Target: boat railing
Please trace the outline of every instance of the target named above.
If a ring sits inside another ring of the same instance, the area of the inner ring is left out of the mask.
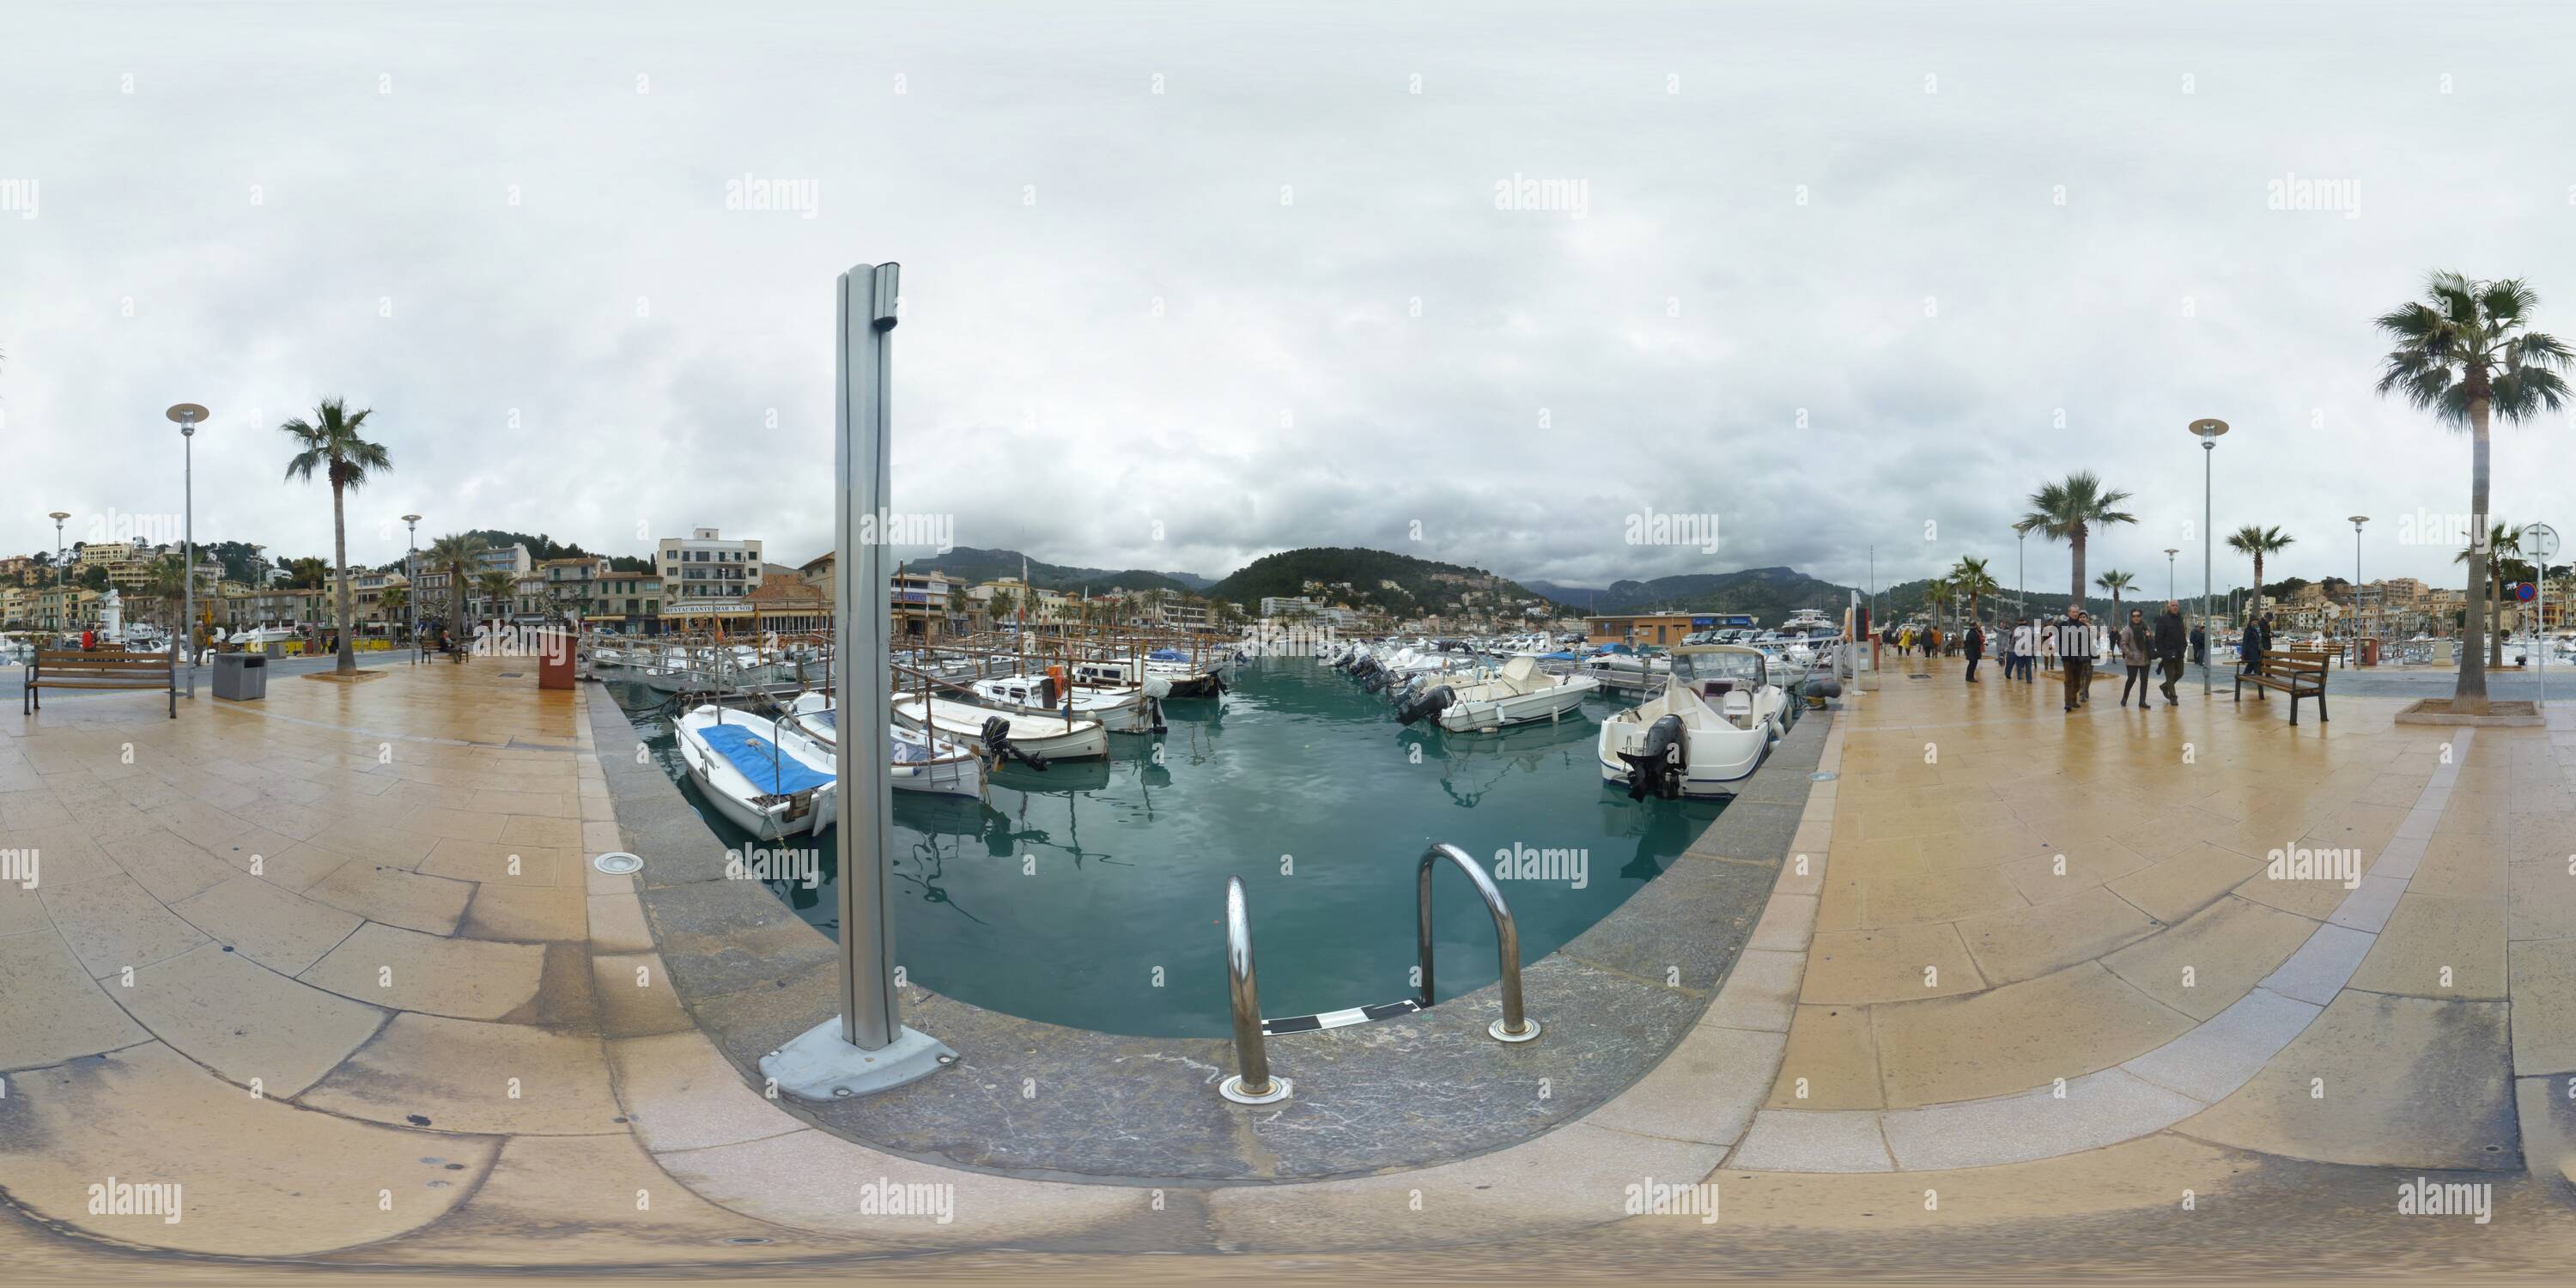
[[[1227,962],[1233,1043],[1236,1050],[1238,1072],[1219,1083],[1220,1096],[1235,1103],[1250,1105],[1272,1104],[1287,1099],[1293,1091],[1290,1079],[1271,1075],[1266,1052],[1266,1028],[1260,1016],[1254,955],[1245,888],[1239,876],[1229,876],[1226,897]]]

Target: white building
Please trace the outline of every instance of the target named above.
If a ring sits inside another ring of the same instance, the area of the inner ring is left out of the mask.
[[[1264,596],[1260,603],[1260,615],[1265,618],[1300,617],[1317,615],[1323,606],[1315,598],[1300,596]]]
[[[758,587],[762,580],[762,543],[757,539],[723,540],[717,527],[699,527],[686,538],[662,538],[658,543],[656,566],[660,570],[666,596],[673,601],[742,598]]]

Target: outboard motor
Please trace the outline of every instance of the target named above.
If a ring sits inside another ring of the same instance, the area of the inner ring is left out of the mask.
[[[1024,751],[1011,743],[1008,736],[1010,725],[1008,720],[1000,716],[992,716],[982,725],[981,736],[985,749],[997,763],[1005,759],[1016,761],[1035,771],[1048,770],[1049,762],[1042,754]]]
[[[1684,724],[1679,716],[1668,714],[1655,721],[1646,731],[1643,751],[1618,753],[1631,767],[1628,797],[1633,800],[1643,800],[1650,792],[1658,799],[1677,799],[1680,795],[1681,779],[1687,752]]]
[[[1435,687],[1417,699],[1403,706],[1399,712],[1399,722],[1403,725],[1411,725],[1426,717],[1435,715],[1448,707],[1454,698],[1454,691],[1451,686],[1443,684]]]
[[[1384,691],[1395,677],[1392,672],[1381,669],[1372,673],[1362,686],[1366,691],[1374,693]]]

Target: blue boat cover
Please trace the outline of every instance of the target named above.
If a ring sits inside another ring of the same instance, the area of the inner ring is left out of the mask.
[[[1166,647],[1154,650],[1146,655],[1150,660],[1163,661],[1188,661],[1187,655],[1175,649]]]
[[[764,789],[770,794],[787,795],[833,782],[833,777],[821,773],[793,757],[774,750],[770,742],[742,726],[718,724],[697,729],[698,735],[756,787]]]

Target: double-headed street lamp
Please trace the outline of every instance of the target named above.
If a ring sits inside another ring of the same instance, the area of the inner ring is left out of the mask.
[[[2211,529],[2213,511],[2212,498],[2215,439],[2227,433],[2230,428],[2223,420],[2204,418],[2191,423],[2188,430],[2200,439],[2204,452],[2205,469],[2204,492],[2204,523],[2201,535],[2204,547],[2203,659],[2204,697],[2211,697],[2214,688],[2211,674],[2217,642],[2211,626],[2211,595],[2214,584],[2214,535]]]
[[[194,628],[193,590],[196,573],[193,544],[192,442],[195,427],[210,415],[205,406],[182,402],[167,409],[166,416],[181,427],[183,440],[183,620],[175,638],[185,650],[188,664],[188,698],[194,698],[194,679],[197,662]]]

